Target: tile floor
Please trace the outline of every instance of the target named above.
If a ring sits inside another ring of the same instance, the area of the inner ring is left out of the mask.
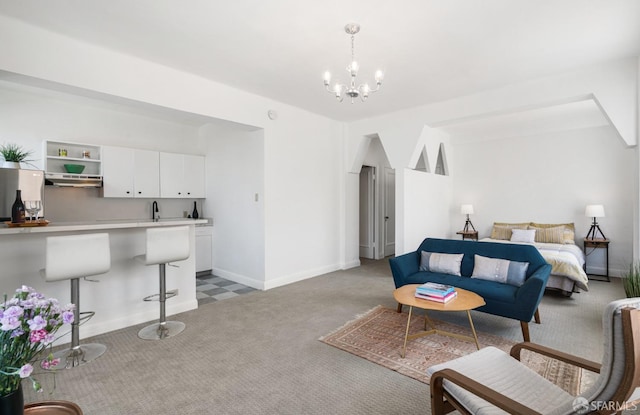
[[[196,279],[196,287],[198,304],[201,305],[234,297],[243,294],[255,291],[255,289],[214,275],[210,275],[198,276]]]

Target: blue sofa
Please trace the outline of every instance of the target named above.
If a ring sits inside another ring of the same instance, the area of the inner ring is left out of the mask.
[[[520,320],[524,341],[530,341],[528,322],[535,316],[536,323],[540,323],[538,307],[543,295],[552,268],[534,246],[526,245],[444,239],[426,238],[417,250],[394,258],[389,261],[396,288],[409,284],[421,284],[429,281],[451,285],[477,293],[484,298],[486,304],[476,310],[495,315]],[[470,278],[474,268],[474,254],[486,257],[497,258],[529,263],[524,284],[520,286],[480,279]],[[464,254],[460,269],[461,276],[419,270],[422,251],[452,254]],[[402,310],[402,305],[398,304],[398,312]]]

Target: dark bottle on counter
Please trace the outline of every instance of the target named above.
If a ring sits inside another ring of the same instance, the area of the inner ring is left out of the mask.
[[[197,219],[199,218],[199,214],[197,210],[197,203],[198,202],[194,201],[194,208],[191,216],[193,219]]]
[[[16,198],[12,206],[12,212],[11,219],[12,223],[25,223],[25,209],[24,204],[21,198],[21,190],[16,190]]]

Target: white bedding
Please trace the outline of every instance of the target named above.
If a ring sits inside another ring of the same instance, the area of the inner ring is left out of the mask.
[[[585,260],[583,251],[576,244],[532,243],[513,242],[506,240],[500,240],[488,238],[484,238],[480,241],[504,243],[526,244],[535,246],[548,263],[552,264],[552,270],[550,274],[568,278],[575,282],[576,287],[588,292],[588,279],[583,267]]]

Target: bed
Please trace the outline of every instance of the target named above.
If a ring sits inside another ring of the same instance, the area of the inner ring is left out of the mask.
[[[575,228],[573,223],[557,224],[545,224],[532,222],[520,223],[502,223],[496,222],[493,226],[490,238],[483,238],[482,241],[506,243],[527,244],[535,246],[548,263],[552,265],[552,270],[546,289],[559,290],[566,296],[571,296],[573,292],[588,291],[588,279],[584,269],[585,258],[582,249],[575,244]]]

